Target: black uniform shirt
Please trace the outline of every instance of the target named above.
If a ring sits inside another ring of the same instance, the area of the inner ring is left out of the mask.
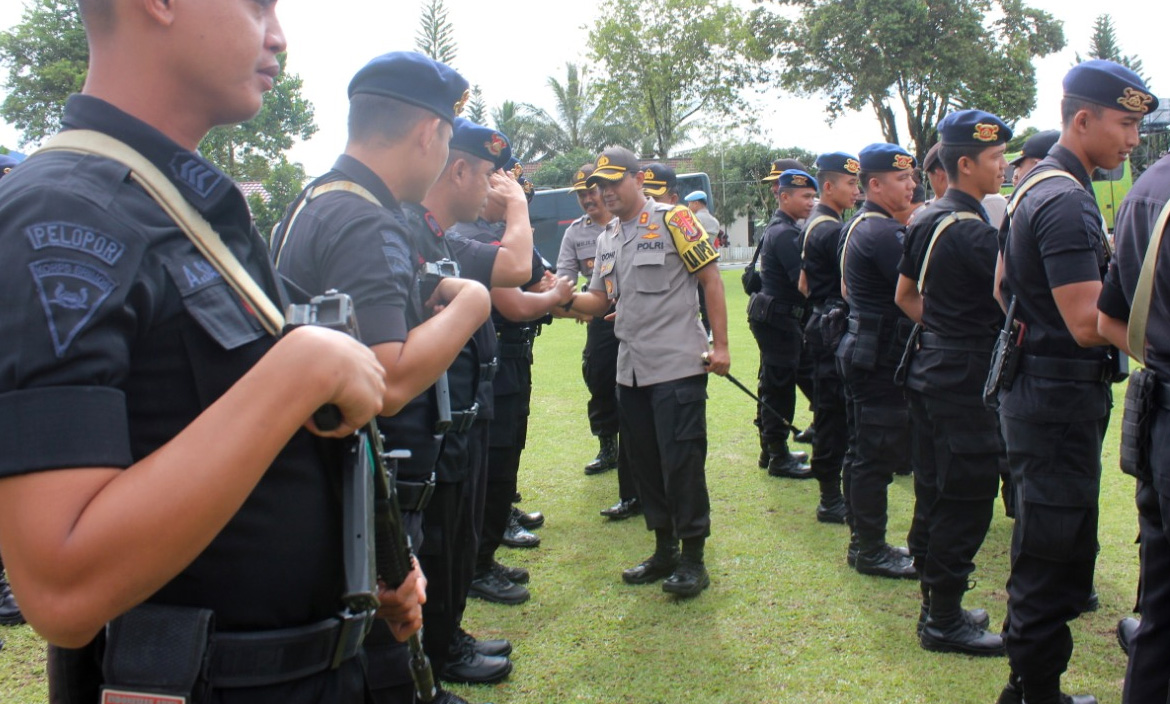
[[[331,171],[315,181],[310,187],[338,181],[352,181],[376,197],[380,205],[350,191],[331,191],[319,195],[302,208],[287,233],[278,233],[274,246],[278,271],[303,290],[315,295],[333,288],[350,296],[353,300],[363,343],[372,346],[392,342],[406,342],[408,331],[422,322],[422,311],[414,281],[420,255],[413,249],[402,208],[380,177],[355,158],[341,154]],[[388,449],[410,449],[411,458],[399,462],[399,477],[416,481],[431,476],[440,448],[433,431],[438,418],[434,393],[427,391],[411,400],[394,416],[377,418]]]
[[[766,228],[762,241],[760,259],[760,270],[762,281],[762,292],[785,304],[798,305],[803,304],[804,298],[797,285],[801,264],[799,244],[800,230],[797,226],[795,220],[781,210],[777,210]]]
[[[1170,196],[1170,156],[1165,156],[1143,173],[1117,211],[1115,223],[1116,256],[1111,263],[1098,304],[1099,309],[1113,318],[1128,321],[1137,283],[1157,218]],[[1164,379],[1170,379],[1170,297],[1166,292],[1170,291],[1170,236],[1164,235],[1160,244],[1147,327],[1146,364]]]
[[[406,204],[405,210],[412,235],[422,258],[432,262],[444,258],[454,259],[460,265],[460,277],[477,281],[490,289],[492,272],[498,251],[497,247],[469,240],[457,234],[444,232],[432,214],[419,204]],[[450,389],[452,411],[468,410],[475,402],[480,403],[477,418],[488,420],[492,417],[493,404],[491,394],[481,394],[481,365],[490,365],[496,354],[496,338],[493,324],[490,319],[475,331],[447,372]]]
[[[54,151],[31,159],[0,182],[0,301],[0,418],[0,476],[77,467],[128,467],[168,442],[222,395],[275,344],[221,276],[141,187],[128,178],[128,168],[108,159]],[[217,628],[226,631],[291,627],[315,622],[338,613],[341,591],[339,472],[325,457],[338,447],[298,430],[236,514],[197,559],[147,601],[214,609]],[[185,198],[208,220],[234,254],[278,306],[281,300],[263,241],[254,230],[245,199],[226,174],[146,124],[91,96],[71,96],[65,108],[63,126],[103,131],[136,149],[168,175]]]
[[[958,220],[949,225],[935,243],[927,271],[923,309],[923,324],[927,330],[948,337],[973,337],[993,339],[1003,324],[1003,313],[992,294],[998,246],[996,231],[987,223],[980,202],[968,194],[952,188],[916,216],[906,235],[904,253],[899,266],[899,273],[917,282],[920,276],[929,243],[940,220],[955,212],[966,212],[980,215],[980,220]]]
[[[489,223],[480,219],[472,223],[460,223],[451,229],[459,236],[476,243],[498,246],[506,226],[504,223]],[[520,375],[509,360],[501,359],[499,369],[491,391],[494,396],[521,392],[521,380]],[[518,322],[506,319],[493,304],[491,320],[497,332],[507,337],[509,331],[531,330],[534,335],[539,323],[533,321]],[[520,287],[525,288],[539,282],[545,270],[541,257],[534,248],[532,264],[532,278]]]
[[[979,214],[980,220],[955,220],[938,237],[932,250],[924,286],[923,321],[925,330],[955,340],[951,344],[963,343],[968,349],[942,349],[925,344],[915,353],[905,382],[910,389],[930,394],[941,395],[955,403],[963,403],[982,408],[982,389],[986,378],[996,334],[1003,324],[1003,313],[992,294],[997,249],[996,231],[986,221],[980,202],[968,194],[952,188],[916,216],[906,235],[904,255],[899,266],[900,273],[918,282],[930,241],[940,221],[956,211]]]
[[[814,304],[820,304],[830,298],[840,299],[840,273],[837,253],[841,228],[840,215],[830,207],[819,202],[808,219],[810,223],[822,216],[832,217],[832,221],[823,221],[804,233],[803,240],[802,265],[809,289],[808,300]]]
[[[867,200],[852,220],[841,228],[839,251],[846,246],[843,275],[849,296],[850,307],[853,312],[875,314],[890,318],[905,318],[894,299],[899,272],[897,267],[903,252],[904,225],[875,203]],[[861,221],[854,227],[846,243],[845,236],[854,220],[866,211],[880,214]]]
[[[1000,232],[1000,246],[1004,260],[1003,280],[1017,298],[1016,318],[1028,325],[1024,345],[1025,354],[1080,360],[1105,360],[1109,349],[1104,346],[1081,348],[1066,327],[1052,296],[1052,289],[1069,284],[1101,280],[1108,264],[1100,213],[1092,191],[1090,177],[1077,157],[1058,143],[1035,168],[1035,173],[1053,169],[1065,170],[1075,176],[1079,184],[1060,176],[1036,183],[1020,201],[1005,230]],[[1002,393],[1001,412],[1019,417],[1042,417],[1053,422],[1084,421],[1104,417],[1112,400],[1107,384],[1055,380],[1020,374],[1011,391]]]

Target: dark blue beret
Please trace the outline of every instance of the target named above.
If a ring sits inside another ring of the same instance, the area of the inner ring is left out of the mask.
[[[851,154],[843,152],[831,152],[819,156],[815,163],[818,173],[823,172],[833,172],[854,175],[858,174],[861,170],[861,166],[857,157]]]
[[[916,166],[916,161],[913,155],[898,145],[884,142],[868,145],[859,152],[859,160],[862,172],[883,172],[900,171],[912,169]]]
[[[524,172],[524,168],[521,162],[512,155],[507,162],[502,168],[516,176],[518,180],[522,178]]]
[[[348,94],[350,98],[357,94],[370,94],[393,98],[430,110],[443,119],[451,123],[461,113],[470,96],[468,82],[458,72],[442,63],[415,52],[392,52],[373,59],[355,74],[348,88]]]
[[[1041,159],[1045,158],[1052,147],[1059,139],[1061,134],[1059,130],[1049,130],[1032,135],[1024,142],[1021,153],[1011,162],[1013,166],[1019,164],[1023,159],[1028,158]]]
[[[677,175],[671,167],[661,163],[653,163],[646,166],[643,170],[644,177],[643,186],[644,193],[651,196],[662,196],[677,185]]]
[[[818,189],[818,183],[811,175],[804,171],[796,169],[789,169],[782,172],[778,179],[778,186],[781,188],[807,188]]]
[[[966,109],[950,113],[943,118],[938,125],[940,141],[944,146],[991,146],[1001,144],[1010,140],[1013,134],[1011,128],[997,116],[984,110]]]
[[[1133,71],[1115,62],[1095,58],[1076,65],[1067,73],[1063,81],[1064,96],[1083,100],[1121,111],[1144,115],[1157,109],[1159,101],[1149,90],[1141,78]]]
[[[512,154],[509,142],[502,133],[482,126],[460,117],[455,119],[449,148],[458,150],[492,163],[494,169],[504,168],[512,160]]]

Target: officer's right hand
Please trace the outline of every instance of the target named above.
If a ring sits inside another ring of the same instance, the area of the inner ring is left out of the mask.
[[[306,360],[309,379],[319,380],[323,391],[313,410],[325,404],[332,404],[338,408],[342,419],[339,427],[326,431],[319,428],[311,418],[305,423],[308,430],[322,437],[346,437],[365,425],[373,416],[381,411],[385,389],[385,371],[370,348],[344,333],[315,326],[301,326],[286,334],[274,348],[273,353],[286,352],[298,360]]]
[[[508,205],[521,206],[527,211],[527,200],[522,187],[513,176],[499,169],[489,177],[489,188],[488,199],[498,199],[506,201]]]

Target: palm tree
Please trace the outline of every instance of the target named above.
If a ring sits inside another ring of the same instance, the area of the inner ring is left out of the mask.
[[[548,149],[543,137],[543,130],[536,117],[537,111],[530,104],[505,101],[500,107],[492,110],[492,119],[497,130],[507,136],[511,145],[513,156],[522,162],[536,161],[548,155]]]
[[[555,117],[544,110],[536,110],[534,116],[541,135],[541,140],[551,153],[558,154],[581,148],[596,152],[614,144],[633,147],[638,140],[636,133],[630,128],[631,120],[621,118],[621,109],[608,109],[599,102],[586,77],[576,64],[566,63],[566,78],[563,84],[554,77],[548,77],[548,85],[555,97]]]

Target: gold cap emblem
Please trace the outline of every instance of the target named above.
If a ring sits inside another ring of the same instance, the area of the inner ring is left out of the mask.
[[[455,117],[461,115],[463,110],[470,98],[471,93],[469,89],[465,89],[465,90],[460,98],[454,105],[453,109]]]
[[[1123,96],[1118,98],[1116,101],[1126,109],[1135,112],[1145,113],[1149,111],[1149,103],[1153,101],[1153,96],[1130,87],[1126,87]]]
[[[856,174],[860,172],[860,163],[855,159],[850,158],[845,161],[844,167],[847,172],[852,174]]]
[[[999,129],[999,125],[993,124],[979,123],[975,125],[974,138],[980,141],[987,142],[993,142],[998,140]]]

